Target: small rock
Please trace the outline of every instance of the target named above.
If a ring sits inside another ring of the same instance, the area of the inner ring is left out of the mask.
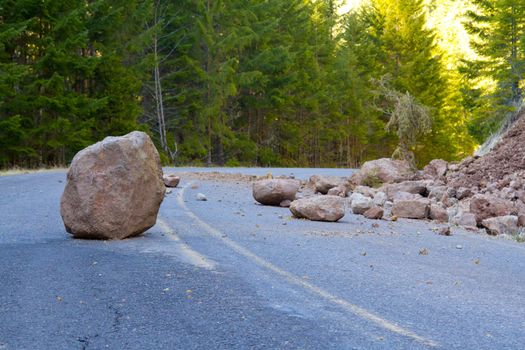
[[[419,255],[428,255],[428,250],[425,248],[421,248],[419,251]]]
[[[340,186],[345,188],[344,192],[346,193],[346,189],[345,184],[347,183],[347,179],[342,177],[330,176],[324,176],[314,175],[310,177],[309,182],[315,189],[316,192],[324,194],[327,194],[330,189]]]
[[[451,234],[451,230],[449,226],[445,226],[447,227],[444,227],[440,229],[439,228],[438,234],[441,235],[446,236],[450,236]]]
[[[456,245],[456,249],[461,249],[464,247],[461,245]]]
[[[177,187],[180,181],[180,177],[175,175],[176,174],[164,174],[163,176],[163,180],[166,187]]]
[[[373,202],[371,198],[365,196],[359,193],[353,193],[351,196],[351,208],[353,213],[356,214],[362,214],[368,210],[373,206]]]
[[[327,195],[331,195],[338,196],[343,198],[347,196],[347,194],[348,190],[346,186],[342,185],[339,185],[328,190]]]
[[[207,197],[203,194],[202,193],[198,193],[196,196],[196,200],[201,201],[207,201]]]
[[[384,210],[382,208],[378,207],[372,207],[363,213],[363,217],[364,216],[368,219],[380,219],[382,218],[384,214]]]
[[[283,200],[279,205],[281,207],[286,207],[286,208],[290,206],[291,202],[289,199],[285,199],[287,200]]]

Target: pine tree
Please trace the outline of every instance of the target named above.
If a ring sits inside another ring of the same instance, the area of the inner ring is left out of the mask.
[[[466,98],[479,95],[478,102],[471,103],[471,107],[476,107],[473,125],[476,135],[482,141],[490,131],[494,131],[509,112],[514,110],[521,102],[523,95],[522,83],[525,71],[525,3],[520,0],[496,0],[492,1],[478,0],[471,0],[475,8],[467,12],[466,28],[472,35],[471,45],[480,57],[465,64],[463,71],[468,79],[469,86],[465,88]],[[485,89],[479,86],[482,80],[492,82],[495,86],[491,89]],[[479,98],[489,100],[488,104]]]

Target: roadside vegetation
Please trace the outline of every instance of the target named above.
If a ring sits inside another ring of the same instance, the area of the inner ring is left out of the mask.
[[[520,0],[385,0],[363,1],[348,12],[342,12],[343,0],[176,0],[92,0],[5,0],[0,2],[0,168],[32,168],[67,165],[77,151],[109,135],[121,135],[133,130],[144,130],[152,136],[165,164],[356,167],[367,160],[388,156],[410,157],[419,167],[435,157],[454,161],[469,155],[521,101],[525,63],[525,4]],[[377,83],[388,79],[388,91]]]

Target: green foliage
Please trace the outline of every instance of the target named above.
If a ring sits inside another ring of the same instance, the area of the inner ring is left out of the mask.
[[[518,0],[472,0],[479,11],[469,12],[469,31],[477,38],[474,47],[482,58],[463,65],[460,73],[451,68],[437,43],[437,33],[429,27],[427,16],[442,0],[377,0],[343,16],[338,15],[339,0],[96,0],[92,1],[4,0],[0,5],[0,167],[66,164],[78,150],[108,135],[118,135],[137,129],[148,130],[159,147],[163,163],[280,166],[356,166],[369,159],[414,151],[420,166],[434,158],[457,159],[466,155],[493,129],[521,96],[523,68],[525,6]],[[378,81],[387,74],[390,78],[388,88],[377,94]],[[496,82],[494,91],[488,91],[479,83],[486,79]]]

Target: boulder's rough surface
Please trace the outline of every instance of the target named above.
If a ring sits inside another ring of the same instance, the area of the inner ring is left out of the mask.
[[[450,220],[453,224],[464,227],[468,229],[473,229],[473,230],[477,229],[477,226],[476,217],[474,214],[460,211]]]
[[[180,181],[180,177],[174,174],[164,174],[163,176],[163,180],[166,187],[177,187]]]
[[[369,209],[363,213],[363,216],[369,219],[374,219],[379,220],[377,219],[382,219],[384,214],[384,210],[381,208],[376,206]]]
[[[353,193],[350,198],[351,200],[351,208],[353,213],[356,214],[362,214],[374,206],[373,201],[372,199],[359,193]]]
[[[316,196],[299,199],[292,202],[290,206],[290,210],[295,217],[300,218],[304,218],[315,221],[328,221],[332,222],[337,221],[343,217],[345,213],[344,201],[341,197],[337,196],[323,195],[325,196]]]
[[[430,202],[427,198],[421,198],[417,198],[405,200],[395,200],[392,210],[392,214],[399,218],[425,219],[429,216]]]
[[[373,199],[373,203],[377,206],[384,206],[388,199],[386,194],[384,192],[380,191],[378,191],[375,195]]]
[[[300,186],[300,181],[292,179],[268,179],[264,180],[260,180],[253,183],[253,196],[255,200],[261,204],[279,206],[283,201],[288,200],[293,201]]]
[[[488,195],[478,194],[473,196],[470,202],[470,212],[476,216],[476,220],[479,225],[483,220],[491,217],[504,216],[514,214],[516,210],[512,203],[494,196]]]
[[[513,215],[507,215],[503,216],[488,218],[482,221],[482,226],[486,228],[487,232],[492,235],[496,235],[505,234],[513,235],[517,233],[518,229],[518,217]]]
[[[159,155],[153,143],[147,134],[136,131],[121,137],[107,137],[102,141],[90,146],[76,154],[67,175],[67,183],[61,199],[61,214],[67,231],[77,238],[100,239],[121,239],[138,235],[155,225],[159,208],[164,196],[166,188],[163,181]]]
[[[423,181],[406,181],[398,183],[391,184],[384,186],[384,190],[387,195],[387,198],[390,200],[394,199],[395,194],[399,192],[404,192],[413,194],[424,195],[427,191],[426,183]]]
[[[367,186],[356,186],[353,191],[355,193],[359,193],[367,197],[374,198],[375,194],[379,191],[378,190]]]
[[[333,195],[338,196],[343,198],[347,196],[347,194],[348,190],[346,186],[342,185],[339,185],[335,187],[329,189],[327,193],[329,195]]]
[[[395,160],[388,158],[384,158],[366,162],[362,165],[361,169],[352,175],[351,182],[357,185],[363,185],[373,187],[378,186],[384,183],[393,183],[405,181],[413,179],[416,175],[416,173],[410,166],[408,162],[399,160]]]
[[[330,176],[326,176],[312,175],[309,180],[315,189],[315,191],[323,194],[327,194],[329,190],[336,187],[341,186],[346,188],[347,179],[343,177]]]
[[[431,204],[430,206],[430,210],[429,215],[430,219],[441,222],[448,222],[449,218],[447,210],[442,207],[439,205],[435,204]]]
[[[424,167],[423,172],[423,174],[425,178],[436,179],[442,178],[445,176],[448,169],[448,162],[445,161],[440,159],[433,159],[428,165]]]

